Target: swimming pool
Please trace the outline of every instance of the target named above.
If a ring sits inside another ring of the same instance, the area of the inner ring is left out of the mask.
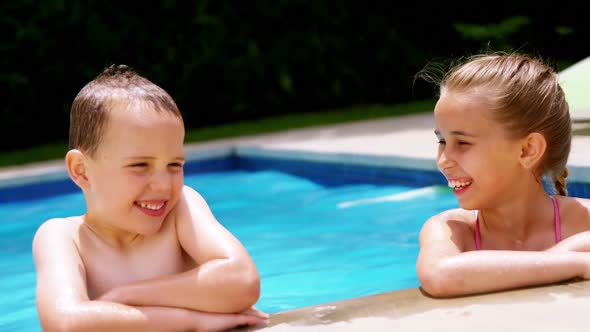
[[[254,158],[234,160],[223,158],[188,165],[185,183],[195,188],[205,197],[218,220],[240,239],[254,259],[262,278],[262,293],[257,307],[269,313],[393,290],[418,286],[415,270],[415,261],[418,251],[418,232],[423,222],[431,215],[445,209],[456,207],[456,201],[451,191],[443,186],[420,183],[406,170],[405,185],[385,174],[386,168],[351,167],[283,161],[272,161]],[[35,273],[31,255],[31,240],[38,226],[46,219],[84,213],[83,196],[66,180],[52,185],[59,194],[52,193],[50,188],[21,190],[20,196],[30,195],[32,199],[6,199],[9,195],[5,192],[0,204],[0,240],[0,293],[9,295],[0,298],[0,330],[21,331],[40,331],[35,306]],[[298,170],[306,169],[304,177]]]

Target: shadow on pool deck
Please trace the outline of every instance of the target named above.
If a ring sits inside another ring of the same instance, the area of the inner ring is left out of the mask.
[[[590,301],[590,281],[557,284],[550,286],[529,288],[488,294],[447,299],[435,299],[423,294],[419,288],[407,289],[314,306],[278,313],[271,316],[270,323],[267,327],[243,329],[235,329],[235,331],[262,331],[266,332],[287,331],[475,331],[582,331],[590,321],[590,317],[587,312]]]

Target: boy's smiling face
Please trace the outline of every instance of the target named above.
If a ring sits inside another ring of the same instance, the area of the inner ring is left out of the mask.
[[[108,119],[96,153],[93,157],[87,158],[86,167],[89,186],[85,190],[87,205],[86,221],[95,227],[100,227],[117,234],[121,232],[135,234],[148,235],[156,233],[160,228],[165,218],[178,201],[183,187],[183,175],[184,153],[183,149],[184,127],[181,119],[169,112],[150,109],[142,109],[145,105],[133,105],[129,107],[123,103],[115,103],[108,114]]]

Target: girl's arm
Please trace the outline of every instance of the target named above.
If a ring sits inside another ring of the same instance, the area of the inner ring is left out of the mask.
[[[586,231],[574,235],[567,238],[563,240],[551,248],[546,251],[550,252],[564,252],[571,251],[586,252],[590,252],[590,231]]]
[[[478,251],[472,250],[473,233],[466,223],[452,213],[447,212],[433,217],[426,222],[420,234],[420,251],[417,264],[417,273],[423,289],[433,297],[448,297],[503,290],[536,285],[547,284],[578,277],[584,278],[589,277],[590,253],[572,252],[548,252],[506,251],[486,250]]]
[[[567,231],[562,223],[562,233],[569,233],[570,237],[566,235],[564,239],[548,250],[550,252],[564,252],[569,251],[590,252],[590,200],[581,198],[571,197],[566,198],[561,198],[560,203],[562,206],[561,212],[562,220],[566,221]]]

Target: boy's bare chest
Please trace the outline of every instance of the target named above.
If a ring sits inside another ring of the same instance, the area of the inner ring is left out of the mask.
[[[90,299],[94,299],[115,287],[138,281],[150,279],[183,272],[195,266],[194,262],[183,251],[175,237],[169,237],[164,236],[147,241],[133,250],[122,252],[103,246],[91,244],[80,247],[80,254],[83,260],[86,276],[87,288]]]

